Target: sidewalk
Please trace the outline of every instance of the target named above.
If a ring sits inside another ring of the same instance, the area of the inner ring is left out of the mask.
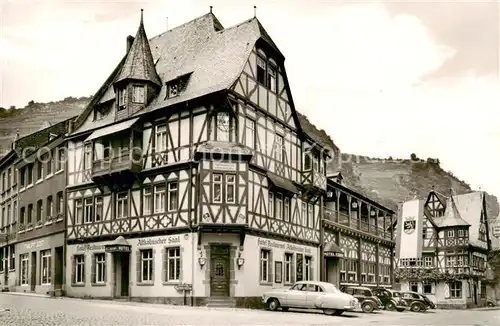
[[[0,292],[0,294],[10,295],[25,296],[37,297],[46,298],[53,298],[49,295],[41,294],[34,293],[20,292]]]

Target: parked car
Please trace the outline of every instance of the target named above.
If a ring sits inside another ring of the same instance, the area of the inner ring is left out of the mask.
[[[425,296],[416,292],[407,291],[405,292],[401,292],[402,298],[406,303],[406,305],[408,309],[414,312],[424,312],[428,309],[434,309],[435,305]]]
[[[352,311],[360,306],[358,302],[352,295],[340,292],[333,284],[324,282],[308,281],[301,281],[296,283],[290,288],[284,288],[274,289],[265,292],[262,296],[262,302],[267,305],[270,310],[275,311],[281,308],[284,312],[291,308],[314,309],[320,309],[327,315],[340,315],[346,311]]]
[[[367,287],[349,286],[344,289],[344,292],[353,296],[359,301],[360,305],[362,311],[366,313],[370,313],[375,310],[379,310],[384,309],[384,305],[378,297],[374,295],[371,289]]]
[[[401,297],[401,292],[390,289],[379,288],[374,290],[373,289],[373,293],[380,299],[384,306],[386,310],[391,311],[397,310],[399,312],[403,312],[406,308],[406,303]]]
[[[493,300],[495,299],[489,298],[488,297],[486,304],[487,307],[494,307],[498,305],[497,301]]]

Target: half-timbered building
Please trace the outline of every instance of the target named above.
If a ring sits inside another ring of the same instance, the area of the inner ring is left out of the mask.
[[[284,65],[284,57],[258,20],[254,18],[225,29],[211,12],[150,39],[146,35],[142,19],[135,37],[128,36],[126,54],[77,120],[68,136],[67,237],[66,293],[70,296],[117,297],[163,302],[202,304],[213,301],[215,297],[229,298],[236,305],[260,304],[261,293],[274,286],[287,286],[297,280],[319,279],[320,229],[324,197],[327,188],[325,170],[328,153],[303,132],[296,113]]]
[[[324,280],[343,288],[350,285],[355,286],[379,287],[391,288],[393,281],[393,260],[395,243],[393,239],[392,225],[395,212],[351,189],[342,183],[342,176],[339,172],[328,177],[327,194],[325,201],[325,213],[322,231],[324,265],[322,268],[325,274]]]
[[[473,192],[461,195],[454,195],[446,196],[433,190],[426,199],[415,199],[403,203],[399,212],[397,224],[397,266],[396,275],[403,290],[410,290],[425,294],[440,307],[464,308],[469,307],[486,305],[486,268],[487,256],[490,246],[486,204],[486,200],[483,192]]]

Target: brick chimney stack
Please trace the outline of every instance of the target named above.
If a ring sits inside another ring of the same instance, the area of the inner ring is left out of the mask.
[[[130,35],[128,37],[127,35],[126,42],[126,47],[127,45],[126,49],[127,53],[128,53],[133,43],[134,39],[134,37]]]

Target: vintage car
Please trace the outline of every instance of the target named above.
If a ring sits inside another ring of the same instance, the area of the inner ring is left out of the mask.
[[[486,306],[489,307],[494,307],[498,306],[498,302],[495,299],[491,298],[487,298]],[[499,301],[500,303],[500,300]]]
[[[381,301],[385,307],[386,310],[391,311],[398,310],[396,311],[401,312],[406,309],[405,302],[401,297],[401,292],[390,289],[378,288],[372,291]]]
[[[311,309],[317,309],[322,310],[327,315],[340,315],[346,311],[352,311],[358,307],[358,301],[351,295],[343,293],[330,283],[313,281],[299,281],[290,288],[283,288],[273,289],[262,294],[262,302],[267,305],[270,310],[275,311],[281,308],[284,312],[290,308]]]
[[[362,311],[366,313],[370,313],[376,310],[380,310],[384,309],[384,305],[378,297],[373,294],[371,289],[367,287],[355,286],[349,286],[345,288],[342,291],[353,296],[359,301]]]
[[[425,296],[419,293],[410,291],[404,291],[406,292],[401,292],[402,299],[404,300],[408,309],[414,312],[424,312],[428,309],[432,309],[436,306]]]

